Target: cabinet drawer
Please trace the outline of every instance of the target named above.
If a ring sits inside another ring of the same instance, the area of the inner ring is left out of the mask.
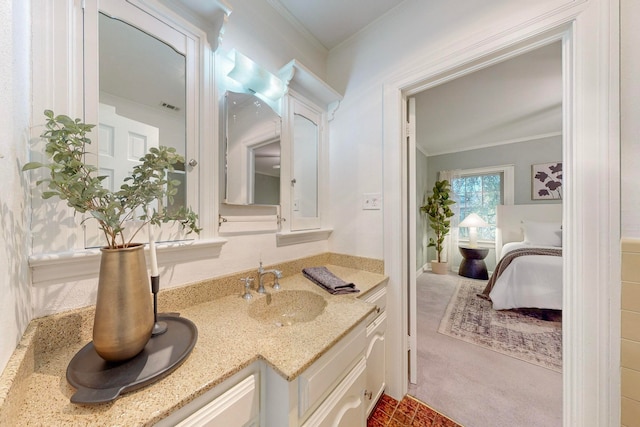
[[[243,379],[239,382],[237,377],[230,378],[230,383],[234,385],[225,390],[226,384],[224,383],[206,393],[187,405],[181,408],[158,423],[155,427],[174,426],[184,427],[193,426],[219,427],[238,426],[247,427],[259,425],[260,409],[260,378],[258,372],[251,372],[247,377],[247,373],[241,374]]]
[[[257,424],[259,413],[259,387],[257,374],[253,374],[248,377],[193,413],[177,425],[177,427],[188,427],[192,426],[203,427],[253,426]]]
[[[360,324],[343,339],[326,353],[298,378],[299,402],[299,416],[302,420],[333,388],[337,383],[343,379],[359,357],[364,354],[366,343],[366,332],[364,324]]]
[[[386,286],[383,286],[378,289],[367,295],[363,300],[368,303],[374,304],[377,308],[371,318],[375,318],[378,314],[386,310],[387,296],[387,291]]]

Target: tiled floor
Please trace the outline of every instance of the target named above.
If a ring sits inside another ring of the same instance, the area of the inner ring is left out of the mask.
[[[367,423],[367,427],[462,427],[462,426],[432,409],[423,403],[409,396],[405,396],[401,401],[399,401],[385,394],[383,394],[372,413]]]

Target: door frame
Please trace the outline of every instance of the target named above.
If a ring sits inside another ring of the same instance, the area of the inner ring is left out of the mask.
[[[620,249],[619,87],[618,0],[591,0],[575,4],[573,9],[539,17],[537,21],[476,43],[444,56],[428,58],[385,85],[383,91],[384,213],[384,251],[385,271],[389,278],[389,304],[396,308],[389,315],[389,330],[398,331],[389,337],[387,358],[388,394],[401,398],[408,390],[407,331],[408,302],[407,243],[406,225],[408,202],[406,196],[406,144],[402,138],[406,96],[558,40],[563,41],[563,154],[567,187],[563,207],[564,222],[572,225],[564,230],[563,383],[563,421],[566,426],[576,425],[587,426],[620,425],[620,403],[619,345],[620,339]]]

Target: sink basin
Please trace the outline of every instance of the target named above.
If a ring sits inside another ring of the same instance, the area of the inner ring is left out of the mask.
[[[327,304],[323,297],[311,291],[299,290],[285,290],[270,294],[253,302],[249,308],[249,316],[257,320],[268,323],[272,323],[278,326],[288,326],[297,323],[307,322],[312,320],[322,313]]]

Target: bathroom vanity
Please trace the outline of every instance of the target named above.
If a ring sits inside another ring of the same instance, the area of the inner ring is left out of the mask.
[[[156,383],[123,395],[111,403],[87,406],[73,404],[68,400],[74,390],[65,380],[66,366],[75,353],[90,340],[91,310],[85,309],[37,320],[30,326],[7,371],[13,378],[4,377],[0,387],[9,390],[0,411],[0,425],[67,425],[71,424],[98,425],[322,426],[326,425],[365,426],[367,413],[384,388],[385,275],[328,264],[329,269],[344,280],[356,283],[360,294],[331,295],[298,274],[286,275],[280,282],[283,289],[275,291],[267,284],[267,296],[254,293],[250,301],[242,299],[242,287],[236,276],[169,291],[165,296],[163,310],[178,309],[182,316],[194,322],[198,329],[198,342],[189,358],[170,375]],[[251,313],[252,304],[261,304],[265,298],[276,298],[292,290],[319,296],[326,304],[314,319],[282,325]],[[215,294],[210,301],[188,306],[189,293],[201,294],[206,290]]]

